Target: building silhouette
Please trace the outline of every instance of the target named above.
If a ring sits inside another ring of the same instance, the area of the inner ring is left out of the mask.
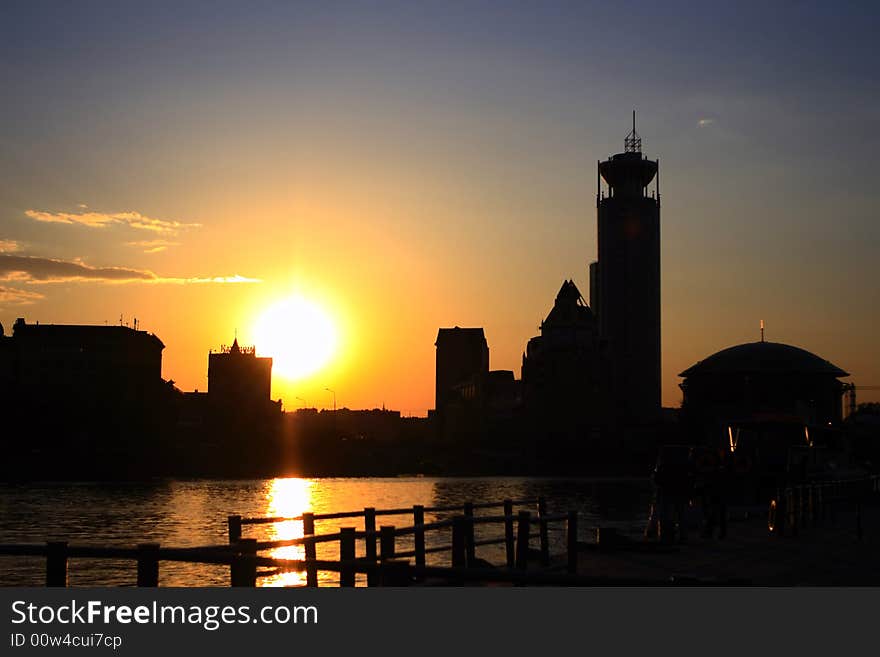
[[[208,372],[208,398],[211,405],[221,407],[257,406],[271,402],[271,384],[272,358],[256,356],[255,347],[240,347],[236,337],[230,347],[221,347],[221,351],[209,353]]]
[[[641,139],[635,129],[635,113],[633,113],[633,131],[625,138],[625,151],[598,163],[597,191],[598,259],[590,268],[591,305],[598,319],[599,335],[608,356],[607,385],[611,418],[618,423],[649,424],[658,420],[661,406],[660,277],[660,206],[659,181],[649,195],[650,182],[659,180],[658,162],[643,157]]]
[[[540,335],[529,339],[522,361],[523,404],[537,430],[547,429],[554,433],[569,433],[582,434],[587,426],[601,424],[604,404],[603,377],[604,367],[600,350],[595,317],[574,282],[567,279],[561,286],[552,308],[540,326]]]
[[[448,403],[457,396],[454,389],[457,385],[489,372],[489,348],[482,328],[455,328],[440,328],[435,343],[436,351],[435,410],[441,417]]]
[[[174,457],[184,471],[217,476],[264,476],[278,471],[285,458],[281,401],[270,399],[272,358],[256,356],[255,347],[242,347],[235,338],[231,346],[222,346],[218,352],[210,351],[208,357],[208,392],[191,391],[180,394]]]
[[[530,339],[523,355],[520,382],[500,374],[489,378],[488,349],[482,329],[440,329],[437,340],[436,407],[443,435],[494,441],[495,434],[516,435],[516,450],[553,467],[552,457],[596,460],[647,457],[663,423],[661,412],[660,277],[660,212],[657,162],[644,157],[633,114],[633,128],[625,140],[625,150],[598,164],[597,215],[598,259],[589,266],[590,305],[585,301],[574,280],[565,280],[539,330],[541,334]],[[654,191],[647,189],[655,181]]]
[[[156,335],[129,326],[29,324],[20,318],[15,321],[11,337],[0,332],[0,415],[3,425],[6,462],[1,470],[8,476],[73,477],[118,478],[145,468],[157,459],[160,451],[157,442],[173,424],[177,391],[161,377],[163,343]]]
[[[156,335],[126,326],[27,324],[23,317],[15,321],[12,336],[1,336],[4,372],[0,377],[6,387],[6,392],[17,398],[48,409],[71,408],[82,410],[106,407],[110,409],[137,406],[152,398],[152,394],[164,386],[161,376],[163,343]]]
[[[680,373],[684,396],[681,410],[683,433],[682,439],[691,444],[705,446],[713,453],[728,454],[740,479],[739,495],[750,502],[766,502],[783,482],[803,481],[813,472],[826,474],[838,468],[846,468],[853,455],[851,437],[841,430],[843,385],[839,378],[848,376],[847,372],[818,356],[803,349],[785,344],[762,341],[737,345],[709,356]]]
[[[701,436],[725,436],[726,428],[732,424],[760,424],[789,423],[799,427],[798,440],[803,438],[803,427],[839,426],[842,421],[842,400],[845,386],[838,378],[850,376],[844,370],[812,353],[793,345],[761,341],[730,347],[707,357],[679,374],[684,379],[680,386],[683,392],[682,411]]]

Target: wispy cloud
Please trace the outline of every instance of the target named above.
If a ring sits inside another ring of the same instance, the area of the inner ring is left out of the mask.
[[[33,303],[44,298],[45,296],[37,292],[2,286],[0,286],[0,305],[25,305]]]
[[[21,250],[21,245],[19,242],[12,240],[0,239],[0,253],[8,253],[15,252]]]
[[[92,267],[79,260],[69,261],[35,256],[0,254],[0,280],[10,280],[40,283],[61,282],[80,280],[113,281],[130,281],[134,280],[147,281],[157,278],[152,272],[120,267]]]
[[[112,213],[106,213],[90,211],[77,213],[65,212],[49,212],[30,209],[25,211],[25,215],[38,222],[80,225],[92,228],[103,228],[116,225],[121,225],[140,230],[144,230],[162,234],[174,235],[184,229],[201,227],[199,223],[185,223],[173,220],[168,220],[153,218],[135,211]]]
[[[86,281],[106,283],[162,283],[185,284],[226,283],[258,283],[262,280],[237,275],[206,277],[162,277],[148,270],[140,270],[124,267],[93,267],[80,260],[64,260],[25,255],[0,254],[0,280],[22,282],[34,284],[76,282]]]
[[[161,252],[170,247],[179,246],[181,242],[177,242],[161,239],[154,240],[150,240],[126,242],[125,245],[128,246],[142,249],[144,253],[148,254]]]
[[[699,119],[697,123],[698,127],[703,128],[709,127],[715,123],[716,119],[711,117],[705,117]]]
[[[234,284],[244,284],[261,283],[262,279],[241,276],[236,274],[232,276],[203,277],[185,278],[164,278],[158,279],[154,282],[189,284],[206,284],[211,283]]]

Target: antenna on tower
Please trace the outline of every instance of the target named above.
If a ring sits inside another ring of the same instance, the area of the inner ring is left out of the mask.
[[[636,113],[633,109],[632,117],[633,125],[632,130],[625,139],[625,152],[630,153],[641,153],[642,143],[641,138],[636,131],[636,119],[635,117]]]
[[[764,340],[764,320],[762,319],[761,318],[760,323],[761,341],[763,344]]]

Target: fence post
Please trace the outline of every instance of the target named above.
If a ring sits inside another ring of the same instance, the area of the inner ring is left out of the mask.
[[[64,541],[46,542],[46,587],[66,587],[68,584],[68,562],[67,549],[68,543]]]
[[[511,499],[504,500],[505,532],[506,563],[508,568],[513,568],[515,564],[514,524],[513,521],[513,505]]]
[[[393,559],[395,554],[395,526],[382,526],[380,530],[380,560],[385,561]]]
[[[464,505],[465,531],[466,561],[467,567],[473,567],[476,561],[475,548],[475,529],[473,503],[467,501]]]
[[[453,519],[452,534],[452,568],[462,568],[466,566],[466,541],[465,537],[466,531],[466,520],[464,516],[455,516]]]
[[[516,544],[516,568],[523,570],[527,569],[528,561],[529,540],[530,528],[530,519],[531,515],[529,511],[520,511],[518,515],[517,541]]]
[[[576,574],[578,562],[577,539],[577,527],[578,515],[577,511],[569,511],[567,521],[567,554],[568,560],[567,569],[570,574]]]
[[[356,529],[352,527],[340,528],[340,562],[343,562],[340,573],[340,587],[351,587],[355,586],[355,572],[351,563],[355,558],[355,535]]]
[[[424,507],[421,505],[413,505],[414,538],[415,564],[418,567],[424,567],[426,563],[425,542],[425,532],[423,528],[424,522]]]
[[[242,533],[242,517],[239,515],[230,515],[228,518],[228,539],[230,544],[233,544],[240,540]]]
[[[232,587],[256,587],[256,539],[249,538],[238,540],[239,553],[233,556],[230,570]]]
[[[545,497],[539,497],[538,502],[539,526],[541,561],[542,565],[546,566],[550,564],[548,530],[548,523],[546,519],[547,513],[547,506]]]
[[[381,571],[382,563],[375,561],[364,562],[367,568],[366,573],[366,584],[368,588],[382,585]]]
[[[317,557],[316,550],[316,543],[311,540],[304,540],[304,551],[306,563],[306,582],[308,587],[317,587],[318,583],[317,570],[314,563]],[[315,526],[314,513],[310,512],[302,513],[303,530],[304,538],[315,535]]]
[[[365,556],[368,561],[375,561],[377,556],[376,551],[376,510],[372,507],[368,507],[364,509],[364,524],[367,535],[365,538]]]
[[[159,575],[159,543],[142,543],[137,546],[138,553],[137,562],[137,587],[158,587]]]

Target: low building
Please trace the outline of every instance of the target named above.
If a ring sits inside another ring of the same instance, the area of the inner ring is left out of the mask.
[[[756,474],[755,480],[765,489],[772,489],[781,478],[805,477],[810,468],[822,469],[822,462],[844,463],[850,450],[841,431],[843,384],[839,379],[849,374],[826,360],[806,350],[786,344],[760,341],[738,345],[719,351],[681,372],[683,397],[681,413],[682,427],[687,441],[734,455],[737,471]]]
[[[161,377],[163,342],[153,334],[126,326],[30,324],[20,317],[14,324],[12,337],[3,337],[4,379],[9,392],[15,398],[48,408],[111,408],[139,406],[148,401],[165,386]]]
[[[489,350],[483,328],[461,328],[457,326],[453,328],[440,328],[435,344],[436,352],[435,410],[442,417],[444,410],[448,403],[456,398],[455,386],[489,372]]]
[[[168,430],[174,426],[178,391],[161,377],[163,343],[156,335],[129,326],[29,324],[22,317],[15,322],[11,336],[0,335],[0,433],[6,458],[0,467],[0,477],[77,478],[121,478],[160,472],[166,461],[163,441],[171,439]]]
[[[844,385],[838,378],[849,376],[847,372],[826,360],[806,350],[786,344],[761,341],[734,346],[713,354],[680,373],[684,380],[680,385],[684,395],[682,409],[689,419],[703,425],[718,424],[772,417],[792,417],[806,425],[838,425],[842,420],[842,400]]]

